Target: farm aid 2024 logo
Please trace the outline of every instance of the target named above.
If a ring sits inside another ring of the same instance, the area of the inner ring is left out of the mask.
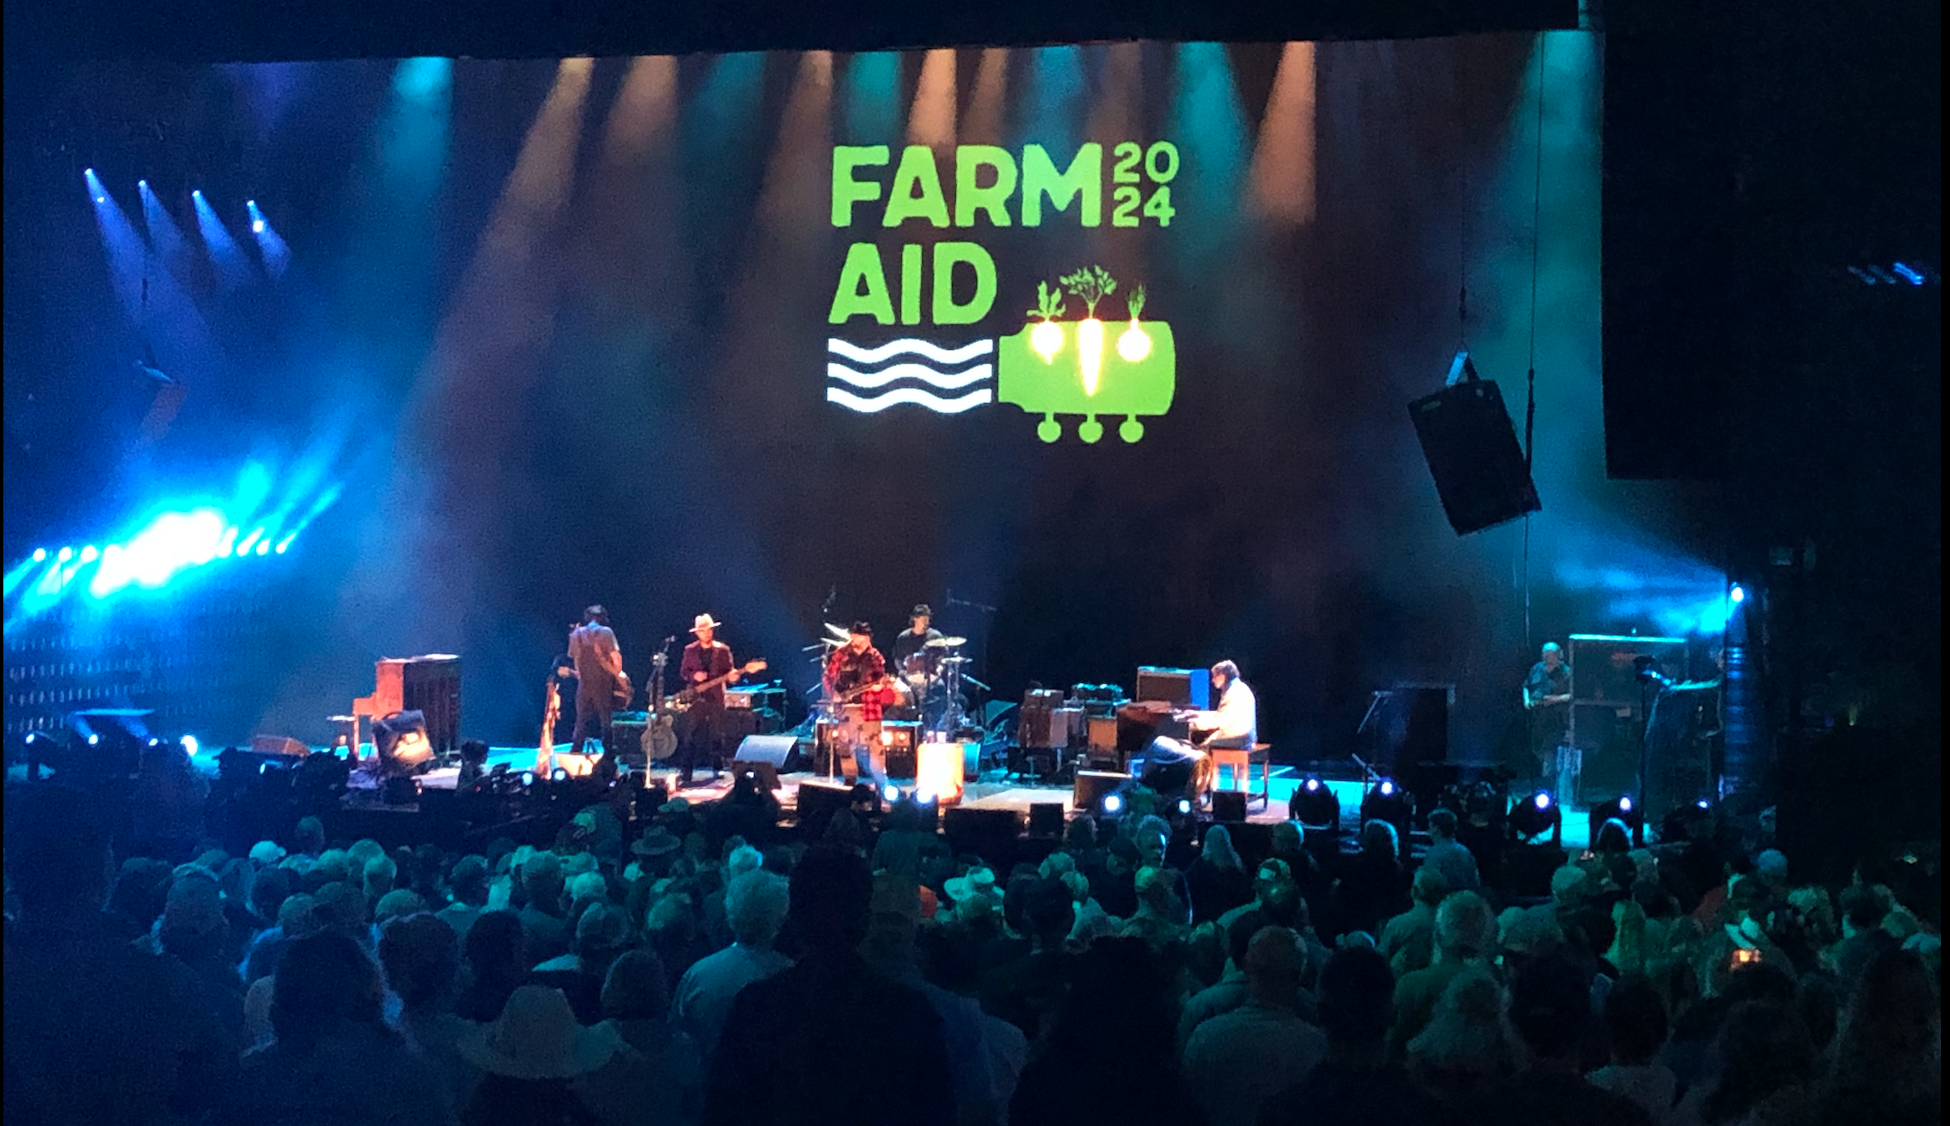
[[[954,334],[986,321],[1002,291],[992,255],[973,240],[942,240],[929,247],[904,244],[890,270],[876,241],[849,244],[828,312],[835,333],[871,326],[929,327],[925,332],[867,346],[834,335],[828,340],[827,401],[851,410],[872,414],[905,405],[953,415],[1000,401],[1042,418],[1036,432],[1044,442],[1057,442],[1064,429],[1057,416],[1082,416],[1075,432],[1088,444],[1104,436],[1104,419],[1115,420],[1122,441],[1137,442],[1144,434],[1143,417],[1166,414],[1175,392],[1175,346],[1169,323],[1145,319],[1147,287],[1133,279],[1117,279],[1099,265],[1083,264],[1054,278],[1009,280],[1007,300],[1033,301],[1021,330],[997,339]],[[933,149],[919,145],[905,146],[888,182],[889,146],[836,146],[833,151],[831,221],[840,230],[871,223],[876,204],[882,229],[920,218],[936,228],[973,229],[978,216],[994,227],[1040,227],[1048,211],[1074,218],[1081,227],[1097,228],[1104,220],[1104,145],[1085,143],[1061,170],[1042,145],[1024,145],[1020,158],[997,146],[961,145],[954,150],[952,211]],[[1169,184],[1180,168],[1177,146],[1162,140],[1146,147],[1130,141],[1113,145],[1109,182],[1111,227],[1169,226],[1173,215]],[[972,295],[957,301],[957,281],[973,274]]]

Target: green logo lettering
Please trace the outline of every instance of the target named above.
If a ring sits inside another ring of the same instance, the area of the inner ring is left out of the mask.
[[[855,167],[885,165],[889,159],[888,145],[870,146],[835,146],[833,153],[831,210],[831,224],[838,229],[852,225],[852,205],[856,202],[870,202],[880,198],[881,186],[877,181],[855,181],[851,174]]]
[[[1041,225],[1043,197],[1047,197],[1054,210],[1066,211],[1071,200],[1080,197],[1079,220],[1081,227],[1092,228],[1100,224],[1102,185],[1102,146],[1092,141],[1080,146],[1068,169],[1059,174],[1043,146],[1032,144],[1024,146],[1022,164],[1022,224],[1028,228]]]
[[[874,243],[851,243],[844,262],[829,313],[829,324],[843,324],[852,317],[859,315],[872,316],[880,325],[890,325],[895,320],[878,249]]]

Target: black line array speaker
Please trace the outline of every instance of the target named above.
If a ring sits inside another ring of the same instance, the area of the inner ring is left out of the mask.
[[[1542,507],[1497,385],[1492,381],[1467,378],[1410,403],[1408,409],[1447,518],[1457,535],[1464,535],[1510,521]]]

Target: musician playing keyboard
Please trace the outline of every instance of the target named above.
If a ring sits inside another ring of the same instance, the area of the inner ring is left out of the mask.
[[[1215,748],[1249,748],[1256,744],[1256,698],[1251,688],[1241,678],[1236,663],[1226,659],[1211,667],[1210,681],[1218,702],[1215,709],[1182,711],[1174,714],[1188,723],[1192,737],[1190,743],[1168,737],[1156,738],[1147,750],[1143,784],[1159,793],[1178,793],[1197,777],[1201,792],[1208,785],[1212,767],[1209,751]]]

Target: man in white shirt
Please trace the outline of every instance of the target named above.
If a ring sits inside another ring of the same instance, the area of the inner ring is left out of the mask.
[[[1274,926],[1260,929],[1251,940],[1246,953],[1247,1000],[1237,1008],[1205,1020],[1192,1033],[1184,1049],[1183,1080],[1203,1105],[1210,1126],[1252,1126],[1265,1099],[1305,1079],[1327,1054],[1326,1038],[1320,1029],[1302,1020],[1294,1009],[1304,957],[1298,935],[1290,929]]]
[[[1146,750],[1143,784],[1158,793],[1178,793],[1195,779],[1205,777],[1211,768],[1208,751],[1213,748],[1249,748],[1257,742],[1256,699],[1252,690],[1240,677],[1236,663],[1227,659],[1210,668],[1211,685],[1217,701],[1216,708],[1185,713],[1192,737],[1191,743],[1167,737],[1155,738]],[[1197,788],[1202,792],[1207,786],[1203,780]]]

